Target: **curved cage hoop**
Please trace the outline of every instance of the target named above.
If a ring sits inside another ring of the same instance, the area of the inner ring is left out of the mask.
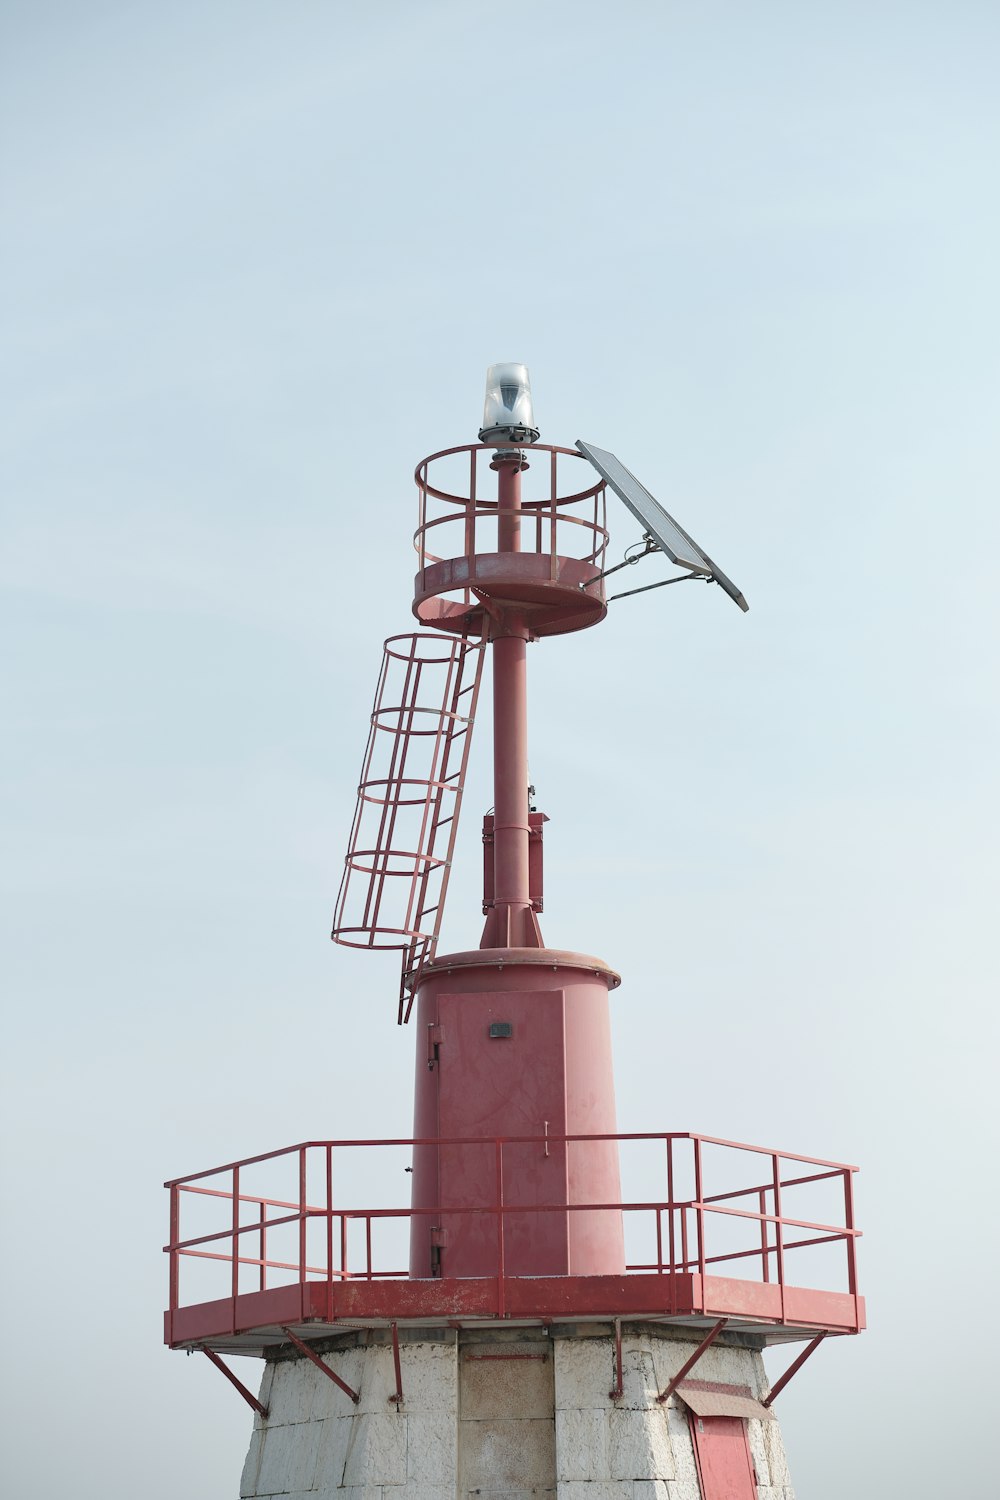
[[[452,559],[497,553],[498,506],[496,499],[486,498],[484,471],[495,455],[495,448],[483,445],[468,445],[439,452],[423,460],[414,473],[419,495],[419,516],[414,538],[420,572],[431,565]],[[568,558],[600,569],[608,541],[605,510],[605,484],[603,479],[580,488],[576,477],[566,480],[566,470],[582,457],[575,449],[536,444],[524,451],[524,493],[521,503],[520,550],[553,559]]]
[[[403,1020],[402,991],[435,952],[455,841],[482,670],[483,644],[426,631],[391,637],[385,643],[351,833],[331,934],[334,940],[351,947],[401,950],[403,969],[400,1016]]]

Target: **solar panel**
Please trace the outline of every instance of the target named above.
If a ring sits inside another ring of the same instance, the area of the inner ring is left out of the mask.
[[[614,454],[578,439],[576,446],[620,498],[655,543],[675,564],[692,572],[709,576],[746,612],[749,607],[740,591]]]

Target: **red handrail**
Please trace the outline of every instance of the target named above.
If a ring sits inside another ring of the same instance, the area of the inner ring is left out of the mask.
[[[844,1244],[846,1255],[846,1292],[858,1296],[852,1181],[854,1166],[686,1132],[426,1139],[307,1141],[172,1180],[166,1184],[170,1194],[169,1287],[171,1313],[181,1308],[180,1268],[186,1258],[230,1265],[229,1296],[240,1296],[240,1267],[257,1267],[258,1291],[268,1289],[268,1272],[296,1272],[299,1279],[386,1281],[404,1279],[406,1272],[377,1265],[373,1257],[372,1221],[446,1215],[452,1221],[491,1214],[496,1219],[498,1312],[502,1317],[505,1304],[505,1224],[513,1214],[601,1212],[654,1215],[657,1260],[627,1264],[625,1273],[698,1274],[703,1280],[708,1267],[758,1260],[760,1282],[777,1285],[785,1318],[786,1255],[822,1245]],[[663,1142],[666,1148],[666,1197],[641,1200],[547,1204],[511,1202],[505,1188],[503,1156],[505,1146],[527,1144],[565,1145],[592,1141]],[[333,1153],[346,1150],[443,1145],[494,1148],[493,1201],[462,1208],[365,1207],[334,1203]],[[770,1157],[770,1181],[739,1183],[723,1191],[705,1192],[705,1147]],[[831,1224],[782,1214],[781,1190],[839,1180],[843,1183],[844,1221]],[[248,1192],[240,1187],[248,1167],[293,1158],[298,1178],[298,1201]],[[182,1235],[183,1204],[189,1195],[204,1200],[220,1199],[230,1207],[224,1224],[208,1233]],[[760,1244],[752,1248],[712,1248],[708,1243],[710,1224],[739,1219],[759,1226]],[[268,1253],[268,1232],[298,1225],[298,1260],[283,1259]],[[690,1142],[694,1195],[676,1196],[677,1146]],[[353,1272],[348,1268],[348,1225],[364,1222],[365,1242],[364,1268]],[[308,1201],[309,1161],[318,1153],[322,1159],[326,1203]],[[325,1256],[309,1258],[309,1219],[325,1223]],[[784,1163],[802,1164],[818,1170],[783,1177]],[[241,1236],[257,1235],[258,1255],[247,1254]],[[249,1223],[240,1223],[244,1203],[257,1209]],[[688,1217],[694,1214],[695,1250],[690,1250]],[[339,1223],[339,1265],[334,1265],[335,1223]],[[210,1178],[222,1179],[221,1185],[205,1185]],[[757,1207],[738,1206],[755,1198]],[[674,1228],[679,1217],[680,1245]],[[800,1232],[790,1240],[785,1231]],[[667,1215],[666,1238],[661,1225]]]

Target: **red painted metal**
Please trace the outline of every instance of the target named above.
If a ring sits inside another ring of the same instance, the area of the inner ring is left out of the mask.
[[[391,1333],[396,1389],[394,1393],[388,1398],[390,1403],[395,1403],[397,1411],[404,1401],[400,1353],[397,1322],[393,1321],[391,1325]]]
[[[798,1356],[770,1390],[768,1394],[762,1401],[762,1405],[769,1407],[805,1362],[815,1351],[827,1336],[825,1332],[816,1336]]]
[[[608,1005],[608,972],[583,958],[553,966],[549,950],[522,950],[520,964],[478,962],[425,972],[418,991],[418,1030],[437,1037],[430,1068],[418,1057],[415,1073],[415,1134],[464,1142],[497,1136],[529,1138],[530,1144],[504,1146],[505,1180],[515,1185],[511,1200],[539,1211],[507,1214],[506,1245],[498,1247],[496,1228],[473,1212],[483,1201],[494,1169],[489,1145],[430,1145],[415,1147],[413,1159],[410,1273],[420,1278],[434,1273],[431,1260],[447,1276],[495,1276],[501,1249],[510,1275],[599,1274],[621,1272],[624,1266],[621,1214],[558,1211],[588,1204],[621,1202]],[[442,1227],[447,1239],[436,1255],[428,1231]],[[510,1037],[490,1036],[493,1022],[510,1027]],[[440,1209],[440,1220],[421,1211]]]
[[[675,1375],[664,1390],[658,1394],[656,1399],[658,1403],[663,1404],[668,1400],[682,1380],[698,1362],[709,1347],[713,1344],[725,1327],[728,1320],[722,1317],[715,1325],[681,1368]]]
[[[541,933],[532,907],[529,874],[529,800],[526,647],[529,634],[526,611],[505,605],[495,610],[490,632],[492,642],[494,751],[493,899],[480,945],[484,948],[542,947]],[[498,544],[501,555],[520,553],[522,455],[516,451],[497,455],[493,465],[498,473]]]
[[[388,638],[385,645],[347,856],[335,910],[332,937],[346,946],[402,950],[403,989],[436,950],[461,807],[482,670],[482,647],[447,636],[416,633]],[[408,1016],[401,999],[399,1020]]]
[[[529,812],[529,891],[532,909],[538,914],[543,910],[544,902],[543,852],[543,825],[550,820],[544,813]],[[484,875],[483,914],[487,915],[494,905],[494,816],[488,813],[483,820]]]
[[[202,1352],[224,1375],[237,1390],[246,1402],[264,1418],[268,1417],[268,1410],[248,1389],[229,1368],[215,1351],[207,1347],[200,1346]]]
[[[360,1394],[352,1389],[331,1367],[326,1364],[312,1348],[287,1327],[283,1327],[282,1331],[288,1340],[326,1376],[343,1391],[347,1394],[356,1405],[360,1403]]]
[[[499,599],[526,611],[532,638],[578,630],[600,622],[606,615],[605,589],[599,577],[607,545],[604,482],[591,483],[593,470],[577,469],[582,457],[576,450],[537,444],[520,452],[520,475],[532,467],[530,496],[521,499],[518,523],[500,523],[498,500],[484,498],[485,477],[479,470],[497,464],[497,451],[483,445],[464,445],[434,454],[420,463],[415,472],[419,503],[418,524],[414,539],[418,559],[413,612],[422,625],[472,636],[490,636]],[[578,480],[563,481],[564,474],[575,472],[586,480],[584,489],[574,488]],[[456,465],[469,479],[461,488],[455,488]]]
[[[188,1348],[207,1339],[261,1347],[260,1330],[319,1323],[479,1320],[509,1317],[543,1322],[573,1318],[748,1319],[763,1334],[855,1333],[864,1326],[864,1305],[853,1282],[855,1226],[787,1219],[778,1227],[774,1214],[759,1209],[762,1176],[788,1189],[802,1183],[843,1183],[855,1167],[685,1133],[612,1135],[584,1140],[555,1132],[513,1138],[308,1142],[170,1182],[170,1306],[166,1319],[166,1342]],[[435,1147],[434,1161],[444,1149],[491,1165],[481,1199],[444,1210],[440,1204],[371,1208],[333,1200],[334,1160],[343,1152],[398,1147]],[[669,1171],[644,1200],[590,1199],[570,1205],[527,1200],[509,1166],[530,1152],[542,1163],[546,1146],[559,1161],[569,1149],[639,1141],[661,1142]],[[693,1222],[693,1235],[661,1234],[658,1260],[629,1262],[616,1274],[520,1274],[517,1237],[526,1218],[641,1224]],[[379,1256],[380,1233],[396,1221],[446,1226],[459,1235],[469,1226],[492,1226],[485,1238],[493,1256],[489,1275],[449,1275],[447,1237],[441,1275],[409,1279],[404,1268]],[[299,1201],[248,1193],[238,1185],[253,1167],[290,1162],[299,1181]],[[847,1260],[843,1291],[808,1286],[811,1247],[841,1244]],[[702,1157],[712,1147],[715,1174],[734,1173],[725,1188],[697,1199],[676,1195],[671,1184],[692,1179],[695,1146]],[[222,1276],[213,1300],[192,1302],[182,1296],[181,1271],[198,1263]],[[184,1204],[195,1199],[218,1202],[222,1219],[214,1231],[188,1236],[184,1230]],[[786,1230],[780,1281],[765,1279],[770,1252],[754,1244],[762,1227]],[[297,1260],[257,1253],[262,1223],[271,1239],[291,1233],[299,1248]],[[350,1266],[346,1249],[352,1225],[364,1229],[365,1256]],[[245,1265],[257,1272],[258,1290],[233,1296],[236,1273]],[[746,1225],[746,1249],[723,1238],[733,1225]],[[787,1262],[802,1266],[795,1282],[786,1282]],[[306,1191],[311,1182],[323,1188],[315,1199]],[[682,1247],[692,1241],[701,1246],[700,1255]],[[252,1210],[245,1224],[239,1222],[244,1204]],[[747,1164],[762,1158],[759,1175]]]
[[[692,1412],[689,1421],[694,1446],[701,1500],[757,1500],[757,1482],[750,1452],[745,1419],[734,1416],[699,1416]]]

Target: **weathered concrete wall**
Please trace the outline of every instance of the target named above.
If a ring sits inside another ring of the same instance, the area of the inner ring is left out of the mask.
[[[340,1350],[322,1357],[362,1397],[358,1406],[306,1359],[268,1363],[259,1395],[270,1415],[256,1420],[239,1493],[248,1500],[483,1500],[691,1500],[701,1500],[687,1410],[679,1396],[660,1406],[656,1397],[693,1351],[693,1342],[629,1328],[623,1332],[623,1395],[612,1402],[613,1342],[609,1336],[490,1332],[447,1334],[401,1345],[404,1402],[399,1411],[389,1399],[396,1389],[391,1346],[381,1343]],[[747,1431],[758,1480],[758,1500],[794,1500],[777,1421],[750,1420]],[[756,1351],[719,1342],[707,1351],[692,1374],[699,1379],[746,1386],[758,1397],[768,1388],[761,1357]]]
[[[457,1480],[457,1345],[452,1340],[400,1346],[405,1405],[398,1411],[389,1399],[396,1389],[392,1351],[388,1344],[360,1347],[323,1355],[324,1360],[361,1396],[358,1406],[306,1358],[267,1364],[259,1400],[270,1409],[266,1421],[257,1416],[239,1493],[254,1500],[278,1496],[285,1500],[337,1495],[345,1500],[384,1500],[418,1500],[454,1500]]]
[[[613,1341],[604,1337],[554,1338],[558,1500],[701,1500],[686,1407],[677,1395],[661,1406],[656,1398],[693,1352],[693,1343],[649,1333],[624,1330],[623,1335],[623,1395],[612,1402]],[[749,1421],[748,1436],[758,1480],[758,1500],[794,1500],[777,1421]],[[756,1398],[767,1392],[768,1383],[758,1351],[717,1343],[706,1352],[691,1375],[699,1379],[749,1386]]]
[[[459,1497],[504,1497],[511,1500],[556,1493],[556,1470],[553,1349],[550,1339],[474,1340],[459,1346]]]

